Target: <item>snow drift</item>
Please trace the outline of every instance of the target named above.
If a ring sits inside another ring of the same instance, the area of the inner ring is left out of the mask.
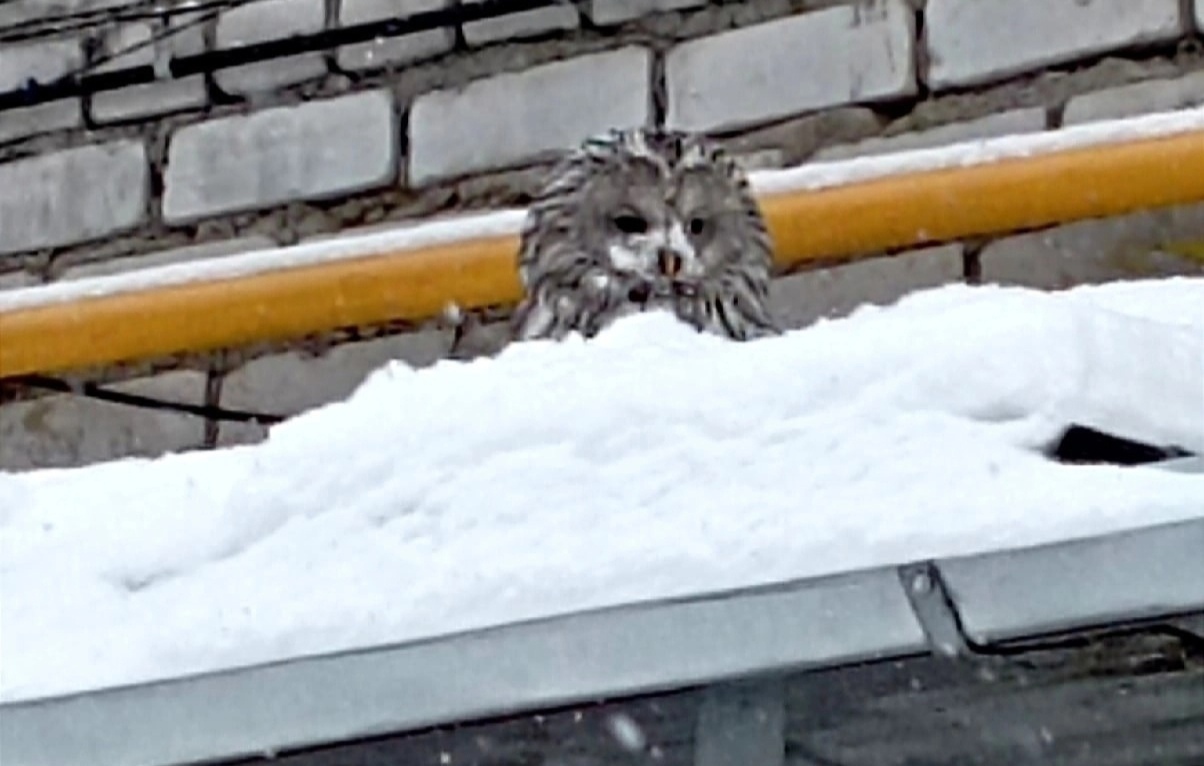
[[[918,293],[889,308],[872,307],[774,339],[739,345],[695,333],[663,315],[633,316],[595,339],[514,345],[498,358],[412,370],[397,362],[377,371],[349,398],[279,425],[262,445],[0,477],[0,699],[30,698],[430,636],[552,614],[973,552],[1043,543],[1204,516],[1204,477],[1145,468],[1058,465],[1040,452],[1071,421],[1138,439],[1204,452],[1204,279],[1175,279],[1043,293],[1018,289],[955,286]]]

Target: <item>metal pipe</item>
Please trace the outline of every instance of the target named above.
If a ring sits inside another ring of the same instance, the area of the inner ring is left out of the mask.
[[[439,315],[450,302],[467,309],[514,303],[521,294],[515,267],[517,236],[508,234],[368,253],[360,257],[273,270],[244,276],[163,286],[0,311],[0,377],[52,372],[299,337],[343,327],[372,325],[396,320],[422,321]],[[967,166],[904,173],[815,190],[765,190],[760,199],[775,245],[778,264],[785,270],[835,258],[848,259],[945,241],[996,235],[1153,208],[1204,201],[1204,130],[1197,129],[1172,135],[1082,147]],[[288,249],[280,250],[282,262],[288,263]]]

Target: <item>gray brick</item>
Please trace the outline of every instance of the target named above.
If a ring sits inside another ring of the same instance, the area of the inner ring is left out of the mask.
[[[666,68],[669,96],[668,125],[695,130],[716,130],[752,125],[804,112],[857,102],[867,102],[915,93],[913,13],[902,0],[873,0],[856,6],[839,6],[740,29],[681,44],[668,53]]]
[[[555,62],[516,73],[503,74],[473,82],[463,89],[427,93],[415,100],[410,113],[410,146],[409,179],[417,186],[438,178],[520,164],[576,145],[587,136],[614,127],[646,124],[650,116],[650,53],[644,48],[629,47],[618,50]]]
[[[149,174],[146,153],[141,141],[122,141],[77,148],[0,165],[0,253],[22,251],[86,241],[133,227],[146,218]]]
[[[398,133],[391,95],[383,89],[332,99],[308,102],[297,106],[275,108],[186,127],[174,134],[169,147],[162,212],[167,221],[177,222],[220,213],[260,208],[294,200],[326,198],[389,183],[396,175]]]
[[[591,0],[585,4],[585,12],[595,24],[602,25],[617,24],[648,15],[705,5],[707,0]]]
[[[1090,93],[1071,99],[1067,105],[1064,115],[1064,124],[1073,124],[1105,119],[1112,119],[1156,112],[1188,108],[1204,104],[1204,70],[1178,78],[1146,81]]]
[[[34,275],[27,271],[22,270],[0,273],[0,291],[18,289],[41,284],[41,281]]]
[[[929,57],[928,83],[935,88],[984,83],[1061,62],[1151,42],[1176,39],[1184,30],[1178,0],[1008,0],[1003,2],[952,0],[930,0],[926,7],[926,34]]]
[[[20,45],[4,44],[0,56],[0,91],[7,91],[21,86],[31,79],[45,84],[71,72],[79,70],[83,64],[83,50],[79,40],[50,40]],[[63,99],[34,107],[0,112],[0,142],[6,141],[55,130],[77,127],[82,124],[82,112],[79,99]]]
[[[325,0],[255,0],[223,13],[219,16],[216,28],[216,46],[222,49],[321,31],[325,26]],[[218,71],[214,74],[217,84],[227,92],[245,94],[267,91],[323,76],[327,71],[325,60],[321,53],[307,53]]]
[[[1042,131],[1046,126],[1046,116],[1044,108],[1028,108],[993,114],[978,119],[945,125],[926,130],[881,137],[870,138],[859,142],[829,147],[820,150],[813,155],[812,160],[837,160],[948,145],[957,142]]]
[[[337,60],[340,67],[352,70],[382,68],[431,57],[451,50],[455,41],[454,30],[441,29],[343,47],[338,51]],[[448,0],[342,0],[339,21],[343,26],[382,20],[388,18],[405,18],[421,12],[428,12],[449,6]]]
[[[739,165],[747,172],[781,168],[786,165],[785,154],[781,149],[767,148],[748,152],[733,153],[733,156]]]
[[[276,247],[276,242],[264,236],[251,236],[198,244],[136,256],[130,256],[83,263],[65,268],[59,277],[59,281],[71,281],[77,279],[110,275],[136,270],[217,258]]]
[[[125,406],[71,395],[55,395],[0,406],[0,471],[17,471],[53,467],[75,467],[132,456],[149,457],[201,447],[204,436],[204,420],[190,415]],[[120,391],[191,404],[203,404],[205,374],[197,372],[181,371],[109,386]]]
[[[566,3],[557,6],[524,11],[500,17],[467,23],[463,27],[464,36],[467,43],[474,46],[502,40],[535,36],[555,31],[576,29],[580,23],[579,12],[571,5]],[[465,4],[478,3],[482,0],[464,0]]]
[[[6,90],[19,86],[30,78],[45,83],[81,67],[83,63],[83,50],[80,41],[75,39],[49,39],[36,42],[19,44],[5,43],[0,61],[0,87]]]
[[[303,243],[328,241],[364,235],[370,235],[416,228],[430,221],[438,220],[443,216],[435,215],[429,218],[418,218],[399,221],[380,221],[370,224],[358,225],[340,229],[319,232],[312,234],[301,236],[298,242]],[[469,212],[462,215],[473,215],[474,213]]]
[[[92,119],[102,123],[159,115],[202,107],[208,100],[203,76],[198,75],[178,80],[172,80],[98,93],[92,97],[90,107]],[[132,49],[95,68],[99,72],[141,65],[166,64],[170,57],[196,54],[205,48],[200,28],[182,28],[174,34],[165,35],[166,26],[132,22],[118,27],[104,38],[101,52],[109,55]]]
[[[771,286],[771,304],[783,325],[792,329],[806,326],[821,318],[835,318],[847,315],[860,306],[868,304],[881,305],[890,304],[907,294],[922,289],[962,281],[963,270],[962,249],[958,243],[904,252],[891,256],[863,260],[832,268],[804,271],[775,279]]]
[[[16,109],[0,113],[0,143],[6,142],[52,131],[79,127],[82,123],[81,105],[79,99],[67,99],[33,107]]]
[[[1088,221],[998,240],[988,245],[980,255],[983,282],[1024,285],[1029,287],[1058,289],[1080,284],[1185,274],[1204,275],[1204,203],[1142,212],[1114,218]]]
[[[0,28],[3,28],[41,18],[48,12],[41,7],[42,3],[37,0],[12,0],[8,2],[0,3]]]
[[[4,0],[0,5],[0,27],[7,27],[13,25],[55,17],[115,7],[129,4],[129,0]]]
[[[256,359],[227,375],[223,383],[221,403],[224,407],[276,414],[291,415],[348,397],[370,373],[394,360],[400,360],[413,367],[426,367],[445,357],[451,343],[451,331],[430,330],[392,336],[365,342],[343,344],[318,357],[291,352]],[[219,444],[226,445],[260,441],[267,431],[259,425],[224,423],[221,428]]]
[[[1204,32],[1204,0],[1194,0],[1195,12],[1195,27],[1197,31]]]

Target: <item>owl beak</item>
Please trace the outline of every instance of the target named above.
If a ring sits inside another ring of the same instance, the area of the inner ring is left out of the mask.
[[[661,248],[658,252],[658,265],[662,274],[670,279],[675,279],[681,272],[684,265],[684,260],[680,254],[671,248]]]

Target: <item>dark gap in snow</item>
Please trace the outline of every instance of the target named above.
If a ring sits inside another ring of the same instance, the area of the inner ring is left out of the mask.
[[[1176,446],[1159,446],[1128,439],[1079,425],[1071,425],[1047,452],[1048,457],[1063,463],[1101,463],[1131,466],[1148,464],[1176,458],[1193,456],[1190,452]]]

